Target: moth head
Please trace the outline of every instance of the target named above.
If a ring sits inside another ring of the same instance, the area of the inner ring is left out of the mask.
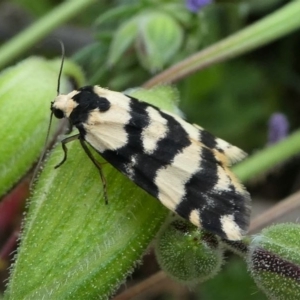
[[[59,119],[61,119],[65,117],[64,112],[60,109],[55,107],[55,102],[53,102],[55,101],[51,102],[51,110],[55,117]]]
[[[78,92],[79,91],[72,91],[72,92],[66,95],[61,94],[56,97],[52,103],[51,101],[51,106],[50,108],[55,117],[59,119],[65,118],[69,118],[70,115],[75,107],[79,104],[72,99]]]

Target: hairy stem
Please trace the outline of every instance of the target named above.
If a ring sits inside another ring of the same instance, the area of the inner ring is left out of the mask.
[[[244,182],[250,179],[262,174],[278,164],[283,162],[288,159],[297,154],[300,153],[300,131],[298,130],[292,134],[284,140],[278,143],[273,146],[266,148],[250,156],[245,160],[238,164],[233,168],[234,173],[238,176],[240,180]]]

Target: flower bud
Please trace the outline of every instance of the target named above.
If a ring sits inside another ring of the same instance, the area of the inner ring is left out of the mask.
[[[249,268],[254,279],[257,284],[266,294],[271,299],[300,299],[300,226],[297,224],[278,224],[265,229],[252,242],[250,246],[250,251],[248,259]]]
[[[168,275],[176,280],[186,284],[191,285],[204,281],[216,275],[219,271],[223,261],[223,251],[220,246],[217,238],[212,234],[205,232],[185,221],[181,220],[175,220],[169,224],[162,230],[158,236],[155,247],[155,252],[159,263],[161,267]]]

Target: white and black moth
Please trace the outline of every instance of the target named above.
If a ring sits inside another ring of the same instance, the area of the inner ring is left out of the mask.
[[[85,86],[66,95],[58,95],[51,105],[52,113],[58,118],[68,118],[71,125],[78,129],[79,133],[62,141],[65,156],[59,167],[66,159],[67,149],[65,143],[78,138],[86,152],[98,168],[103,179],[99,164],[92,156],[85,142],[89,144],[106,160],[118,170],[147,192],[156,198],[169,209],[199,227],[203,228],[229,240],[240,240],[248,228],[250,212],[250,197],[248,193],[230,170],[229,166],[245,157],[245,152],[221,139],[215,137],[201,127],[188,123],[179,117],[149,104],[122,93],[112,91],[96,86]]]

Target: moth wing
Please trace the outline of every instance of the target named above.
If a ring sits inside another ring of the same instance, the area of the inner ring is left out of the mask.
[[[208,147],[211,148],[215,149],[222,153],[227,157],[229,166],[238,162],[244,159],[247,155],[244,151],[220,138],[216,137],[203,128],[196,124],[192,125],[199,130],[200,141]]]
[[[173,117],[184,129],[189,136],[190,139],[192,140],[201,142],[202,144],[211,149],[214,149],[225,155],[224,164],[226,159],[226,164],[229,166],[245,158],[248,155],[244,151],[235,146],[234,146],[227,142],[213,135],[206,130],[200,126],[196,124],[191,124],[187,122],[178,116],[169,112],[164,111],[164,113],[169,115]]]
[[[98,95],[107,98],[112,108],[100,114],[97,109],[90,113],[88,119],[84,124],[84,137],[105,159],[139,186],[159,200],[167,207],[198,226],[215,233],[226,239],[238,240],[247,229],[249,223],[250,207],[250,196],[228,168],[230,162],[240,159],[242,155],[240,151],[229,149],[235,147],[206,133],[203,129],[194,126],[177,117],[131,97],[118,93],[98,89],[96,91]],[[209,138],[204,139],[203,131]]]
[[[166,168],[159,170],[155,182],[158,187],[160,192],[158,198],[163,204],[183,217],[189,220],[197,226],[215,233],[224,238],[231,240],[239,240],[246,232],[249,224],[250,210],[250,197],[248,193],[238,181],[234,175],[222,162],[217,151],[213,151],[199,142],[192,142],[193,143],[181,153],[177,155],[171,165]]]

